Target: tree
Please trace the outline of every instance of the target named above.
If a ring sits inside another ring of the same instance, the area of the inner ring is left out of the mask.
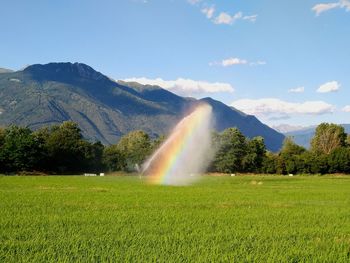
[[[303,167],[302,171],[303,173],[318,174],[318,173],[323,174],[328,173],[329,169],[328,168],[328,159],[326,154],[320,154],[310,151],[305,151],[300,157],[303,163]]]
[[[350,148],[346,147],[342,147],[334,150],[329,154],[328,158],[329,172],[332,173],[350,173]]]
[[[104,147],[101,142],[90,143],[90,142],[83,140],[81,142],[83,148],[84,154],[83,166],[86,171],[91,172],[99,172],[104,169],[103,161],[102,161],[104,149]]]
[[[35,139],[30,129],[16,126],[11,126],[5,130],[1,132],[0,138],[1,144],[0,159],[0,163],[2,163],[3,171],[7,172],[26,171],[30,171],[36,168],[37,166],[40,153],[40,149],[38,144]]]
[[[348,147],[350,147],[350,134],[347,134],[346,145]]]
[[[117,145],[118,150],[124,155],[126,164],[126,169],[131,171],[135,170],[136,166],[140,166],[150,154],[151,150],[151,142],[149,136],[144,132],[139,130],[137,131],[133,131],[123,136],[120,140]]]
[[[255,137],[247,142],[247,153],[245,157],[244,158],[244,171],[251,172],[258,172],[261,170],[263,162],[266,152],[266,147],[264,143],[264,138],[259,136],[260,137]]]
[[[340,125],[325,123],[321,123],[316,129],[315,135],[312,140],[311,143],[311,150],[316,153],[329,154],[335,149],[339,147],[345,146],[346,134],[343,127]]]
[[[152,140],[151,144],[151,148],[150,152],[152,153],[156,151],[160,146],[162,144],[163,144],[166,139],[167,138],[163,135],[160,135],[160,136],[153,140]]]
[[[278,155],[271,152],[267,151],[263,159],[262,167],[261,170],[263,173],[272,174],[276,174],[277,172],[278,160],[279,156]]]
[[[83,166],[86,164],[85,160],[86,148],[86,144],[83,142],[81,132],[77,124],[71,121],[67,121],[58,126],[53,126],[50,131],[49,135],[45,143],[47,148],[48,156],[48,169],[60,173],[79,172],[86,168]]]
[[[299,156],[307,150],[303,147],[296,144],[291,137],[286,137],[283,143],[281,150],[279,154],[280,160],[280,169],[279,169],[282,174],[286,173],[290,174],[291,172],[292,174],[301,172],[302,169],[303,171],[303,162]]]
[[[280,155],[288,156],[295,155],[299,155],[305,152],[306,150],[305,148],[296,144],[291,137],[286,137],[283,142],[283,144],[280,153],[282,154]]]
[[[213,168],[219,172],[230,173],[242,171],[244,166],[242,161],[247,153],[247,147],[246,140],[243,134],[236,128],[228,128],[213,138],[213,145],[217,150],[216,155],[213,162]]]
[[[0,173],[3,172],[5,172],[5,163],[2,156],[3,156],[3,146],[5,138],[5,129],[4,129],[0,127]]]
[[[107,170],[108,171],[118,171],[126,169],[126,162],[124,154],[120,151],[117,145],[112,145],[104,148],[102,160],[103,164]]]

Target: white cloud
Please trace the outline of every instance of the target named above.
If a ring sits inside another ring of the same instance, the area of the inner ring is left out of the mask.
[[[243,20],[247,20],[251,22],[255,22],[257,20],[257,16],[259,15],[252,15],[248,16],[245,16],[244,15]]]
[[[336,81],[332,81],[321,85],[317,90],[318,93],[324,93],[335,92],[339,90],[341,85]]]
[[[248,114],[250,114],[271,119],[279,119],[288,118],[292,115],[319,115],[333,112],[336,108],[332,105],[322,101],[306,101],[301,103],[297,103],[285,101],[275,98],[264,98],[260,99],[243,99],[235,101],[230,105]]]
[[[320,4],[316,4],[312,9],[316,14],[318,16],[322,13],[330,10],[336,8],[340,7],[340,3],[329,3],[323,4],[324,3]]]
[[[350,1],[348,0],[341,0],[337,2],[328,3],[324,3],[316,4],[312,9],[316,14],[316,16],[318,16],[322,13],[336,8],[341,8],[347,10],[345,11],[350,11]]]
[[[225,67],[235,65],[246,64],[248,63],[247,60],[243,59],[235,58],[230,58],[222,60],[221,65]]]
[[[288,92],[291,93],[303,93],[305,89],[304,87],[297,87],[295,88],[289,89]]]
[[[350,105],[346,105],[343,109],[342,107],[342,111],[346,112],[350,112]]]
[[[237,20],[242,18],[243,17],[242,12],[239,12],[235,14],[232,16],[225,12],[221,12],[217,17],[213,19],[213,22],[216,24],[226,24],[231,25]]]
[[[252,66],[264,65],[267,63],[264,61],[249,62],[248,60],[235,57],[231,57],[231,58],[224,59],[221,61],[210,62],[209,65],[212,66],[218,65],[219,66],[227,67],[237,65],[246,65],[248,64]]]
[[[205,14],[208,19],[211,19],[213,16],[215,11],[215,7],[213,6],[211,7],[206,7],[201,10],[202,13]]]
[[[346,11],[350,11],[350,1],[348,0],[340,0],[340,7],[345,9]]]
[[[170,91],[180,95],[189,96],[202,93],[230,92],[230,93],[234,92],[234,88],[228,83],[214,82],[198,81],[189,79],[179,78],[175,80],[164,80],[160,78],[153,79],[149,79],[144,77],[140,78],[133,78],[125,79],[122,81],[131,82],[137,82],[144,85],[154,85],[159,86]]]

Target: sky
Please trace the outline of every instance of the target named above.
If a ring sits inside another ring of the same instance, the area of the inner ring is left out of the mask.
[[[300,1],[280,0],[144,0],[62,0],[58,1],[40,0],[31,1],[1,0],[0,21],[2,28],[0,38],[0,67],[18,70],[30,64],[56,62],[78,62],[85,63],[112,78],[158,85],[180,95],[200,98],[209,96],[246,113],[255,115],[263,122],[271,126],[283,124],[307,126],[316,125],[321,122],[350,123],[350,0],[304,0]]]

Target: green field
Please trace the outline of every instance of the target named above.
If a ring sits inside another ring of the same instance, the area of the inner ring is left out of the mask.
[[[205,177],[197,184],[187,187],[156,186],[147,184],[137,177],[128,176],[120,177],[81,177],[77,176],[43,177],[10,177],[0,176],[0,262],[103,262],[107,261],[120,262],[331,262],[350,262],[350,177],[283,177],[277,176]]]

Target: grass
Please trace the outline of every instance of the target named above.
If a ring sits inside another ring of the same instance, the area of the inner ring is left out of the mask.
[[[282,177],[278,176],[214,177],[206,177],[197,184],[187,187],[156,186],[146,184],[137,177],[81,177],[77,176],[37,177],[10,177],[0,176],[0,262],[103,262],[107,261],[120,262],[226,262],[350,262],[350,177]]]

